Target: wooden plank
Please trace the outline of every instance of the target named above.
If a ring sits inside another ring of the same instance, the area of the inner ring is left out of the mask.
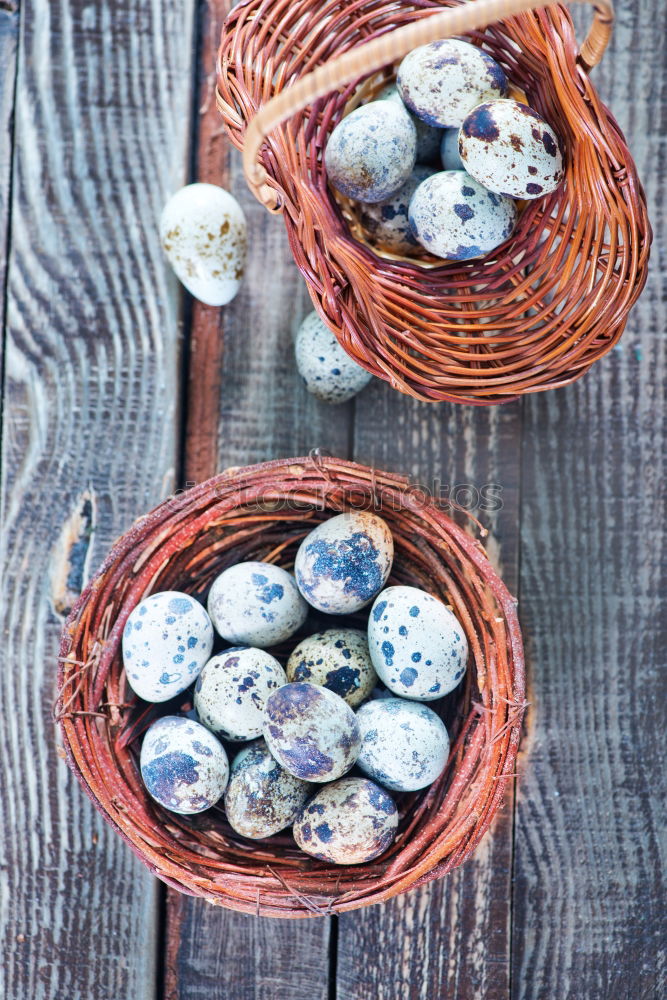
[[[512,997],[525,999],[546,997],[650,1000],[667,995],[667,916],[665,904],[666,757],[661,707],[667,693],[666,672],[658,670],[667,644],[664,507],[666,406],[664,388],[666,287],[661,253],[667,237],[664,204],[665,180],[664,127],[653,111],[667,100],[667,66],[663,57],[667,12],[660,0],[617,4],[618,21],[612,46],[596,73],[597,86],[625,130],[647,190],[655,237],[650,279],[620,345],[573,388],[527,400],[523,468],[521,607],[531,642],[528,734],[520,753],[516,835]]]
[[[386,904],[342,916],[339,922],[336,996],[341,1000],[431,1000],[437,997],[507,1000],[510,980],[510,918],[513,792],[511,788],[492,828],[469,863],[445,879],[413,891]],[[475,506],[480,495],[500,497],[502,509],[495,511],[472,510],[490,530],[486,548],[512,590],[517,586],[520,433],[522,425],[518,403],[490,409],[418,403],[394,392],[378,382],[357,403],[355,431],[355,459],[405,473],[435,495]]]
[[[11,170],[11,161],[13,146],[13,114],[15,90],[16,59],[19,27],[19,2],[0,5],[0,66],[2,66],[2,79],[0,79],[0,325],[4,325],[6,272],[7,268]],[[4,346],[0,345],[0,356]]]
[[[116,535],[173,488],[177,439],[179,292],[163,260],[156,231],[160,209],[169,192],[183,182],[189,134],[191,73],[191,4],[177,0],[167,5],[129,0],[91,4],[73,0],[27,0],[23,5],[15,120],[16,138],[8,290],[2,492],[4,525],[1,614],[3,642],[2,705],[9,707],[0,739],[5,778],[2,790],[2,878],[0,995],[9,999],[152,1000],[156,987],[158,884],[102,821],[58,757],[56,733],[51,717],[58,638],[63,614]]]

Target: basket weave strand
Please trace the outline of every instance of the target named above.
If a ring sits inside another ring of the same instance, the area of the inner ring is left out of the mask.
[[[242,150],[251,188],[268,207],[282,211],[295,261],[305,277],[315,306],[347,352],[360,364],[401,391],[428,401],[503,402],[522,394],[565,385],[582,375],[620,339],[630,309],[645,284],[651,235],[644,196],[629,151],[613,117],[599,99],[585,69],[601,57],[611,32],[612,4],[599,2],[591,31],[579,53],[569,12],[559,3],[521,13],[481,28],[490,17],[531,5],[528,0],[473,0],[461,6],[458,0],[413,0],[397,5],[389,0],[326,0],[315,8],[305,0],[249,0],[233,10],[224,27],[219,57],[218,105],[231,140]],[[539,113],[555,126],[564,146],[566,178],[553,195],[524,205],[515,234],[495,252],[476,262],[443,262],[424,253],[414,258],[400,258],[368,243],[354,205],[328,188],[322,155],[332,128],[363,97],[371,97],[392,75],[392,62],[421,39],[466,31],[471,40],[493,55]]]
[[[64,630],[60,653],[58,715],[68,762],[98,809],[152,871],[173,888],[243,912],[277,916],[303,917],[347,910],[377,902],[450,871],[469,856],[490,823],[513,771],[524,705],[524,675],[521,638],[513,599],[492,569],[480,544],[450,519],[436,503],[411,490],[405,480],[341,460],[308,458],[275,462],[228,472],[168,501],[140,520],[118,541],[73,610]],[[316,523],[349,506],[379,510],[393,532],[397,555],[391,580],[425,588],[452,605],[466,633],[472,655],[464,686],[436,705],[451,730],[452,751],[445,774],[426,792],[399,797],[399,837],[387,853],[369,864],[339,867],[309,858],[297,850],[288,832],[258,843],[242,839],[231,830],[220,808],[196,817],[181,817],[163,810],[145,793],[136,762],[143,718],[128,697],[120,652],[121,633],[130,612],[147,593],[180,588],[201,597],[222,568],[240,560],[269,559],[290,568],[300,540]]]

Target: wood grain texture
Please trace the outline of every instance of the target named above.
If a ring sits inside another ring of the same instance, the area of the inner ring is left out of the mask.
[[[597,73],[597,85],[624,127],[647,189],[655,237],[650,279],[620,346],[575,387],[527,400],[523,462],[521,605],[525,629],[531,637],[528,735],[520,752],[516,834],[513,972],[512,997],[533,1000],[557,996],[563,1000],[656,1000],[667,995],[666,764],[663,712],[667,690],[664,661],[667,644],[665,521],[665,300],[664,252],[667,233],[664,205],[667,60],[667,11],[660,0],[618,4],[618,22],[611,49]]]
[[[15,93],[16,62],[19,25],[19,9],[17,4],[0,5],[0,198],[0,326],[4,326],[6,274],[7,268],[12,156],[13,144],[13,117]],[[4,337],[0,347],[0,359],[3,353]]]
[[[152,1000],[155,994],[157,884],[98,816],[58,757],[51,710],[61,612],[120,531],[172,488],[175,467],[178,369],[178,291],[162,259],[155,228],[165,194],[182,183],[188,143],[192,63],[191,4],[108,0],[93,5],[71,0],[32,0],[23,5],[15,115],[16,141],[8,288],[2,495],[4,528],[0,609],[3,639],[2,704],[8,709],[0,740],[3,765],[0,995],[9,1000]]]

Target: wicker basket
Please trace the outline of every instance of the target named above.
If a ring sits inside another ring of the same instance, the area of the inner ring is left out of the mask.
[[[69,763],[101,814],[126,840],[151,871],[174,888],[236,910],[265,915],[300,917],[348,910],[379,901],[451,871],[470,855],[492,820],[514,766],[524,705],[524,668],[515,603],[489,563],[481,545],[403,479],[340,460],[309,458],[278,461],[228,472],[166,502],[136,523],[116,544],[71,613],[63,633],[59,671],[59,697],[56,708]],[[288,832],[258,843],[234,835],[220,808],[194,817],[181,817],[163,810],[146,793],[137,766],[139,736],[154,713],[175,710],[170,704],[140,712],[135,701],[129,704],[120,653],[122,629],[130,612],[147,593],[178,587],[203,597],[214,576],[232,562],[257,558],[291,566],[300,540],[319,521],[349,506],[378,510],[391,527],[397,552],[391,581],[423,586],[452,605],[465,629],[472,654],[465,685],[437,705],[452,734],[452,752],[444,775],[425,792],[399,796],[399,836],[389,852],[370,863],[339,868],[307,857],[296,848]]]
[[[643,191],[624,139],[612,115],[600,101],[586,71],[600,59],[610,37],[613,15],[611,0],[598,0],[590,34],[579,52],[570,16],[562,3],[540,8],[534,0],[428,0],[322,0],[246,0],[232,11],[223,29],[218,71],[218,105],[233,143],[244,151],[244,166],[251,191],[272,211],[282,211],[295,261],[306,279],[315,307],[349,354],[365,368],[403,392],[425,400],[494,403],[572,382],[614,346],[645,282],[651,234]],[[390,78],[397,61],[411,49],[432,39],[463,34],[485,48],[564,140],[566,180],[554,194],[523,206],[515,234],[495,252],[476,262],[446,263],[424,254],[420,260],[381,254],[362,240],[353,207],[328,189],[322,155],[330,132],[344,114]]]

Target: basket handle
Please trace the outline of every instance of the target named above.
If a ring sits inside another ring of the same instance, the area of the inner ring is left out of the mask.
[[[516,14],[549,6],[544,0],[474,0],[418,20],[342,54],[299,79],[266,103],[249,123],[244,137],[243,166],[247,183],[254,196],[271,211],[280,207],[276,191],[269,185],[267,172],[258,160],[260,149],[265,138],[278,125],[319,98],[371,72],[400,59],[413,49],[430,41],[462,34]],[[591,3],[594,8],[594,18],[588,35],[580,49],[579,61],[587,71],[599,62],[610,40],[614,19],[613,0],[560,0],[564,3]]]

